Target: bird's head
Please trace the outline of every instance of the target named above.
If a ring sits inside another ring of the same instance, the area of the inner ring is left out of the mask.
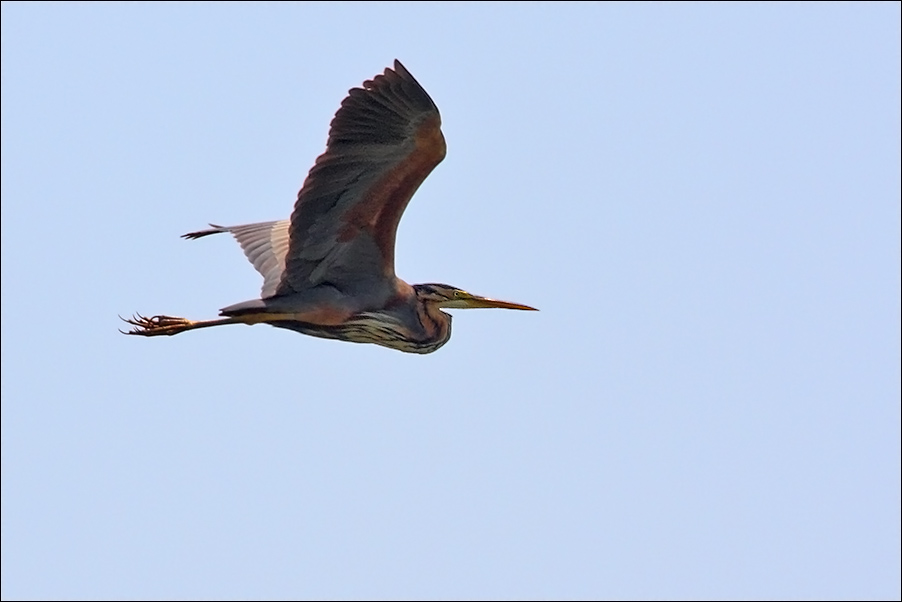
[[[537,311],[537,309],[526,305],[477,296],[458,288],[443,284],[431,283],[414,285],[417,298],[422,302],[440,308],[464,309],[475,308],[499,308]]]

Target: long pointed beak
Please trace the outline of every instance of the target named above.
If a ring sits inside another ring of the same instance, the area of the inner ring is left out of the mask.
[[[472,308],[499,308],[520,310],[539,311],[535,308],[527,305],[511,302],[498,300],[482,297],[475,295],[471,295],[468,297],[461,298],[450,304],[446,305],[447,307]],[[455,304],[459,301],[460,305]]]

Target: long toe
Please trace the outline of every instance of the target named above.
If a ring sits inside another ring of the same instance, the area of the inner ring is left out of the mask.
[[[159,315],[148,318],[139,314],[130,319],[121,318],[127,323],[135,327],[124,334],[132,335],[149,336],[172,335],[182,332],[191,325],[191,321],[183,318]]]

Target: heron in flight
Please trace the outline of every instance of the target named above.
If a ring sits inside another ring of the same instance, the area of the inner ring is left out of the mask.
[[[496,308],[535,310],[527,305],[485,298],[445,284],[408,284],[395,275],[394,260],[396,231],[403,212],[418,187],[445,156],[446,146],[437,105],[397,59],[392,67],[350,91],[331,122],[326,151],[318,157],[301,188],[290,219],[228,227],[210,224],[211,228],[183,235],[188,240],[226,232],[232,234],[264,281],[261,298],[222,308],[219,319],[197,321],[162,315],[123,319],[134,327],[125,334],[145,336],[172,335],[195,329],[230,324],[267,324],[318,337],[376,344],[406,352],[425,354],[438,350],[451,337],[451,316],[441,308]]]

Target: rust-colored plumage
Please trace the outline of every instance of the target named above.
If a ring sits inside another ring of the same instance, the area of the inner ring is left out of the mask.
[[[261,298],[223,308],[220,319],[199,321],[163,316],[125,320],[134,327],[128,334],[147,336],[171,335],[194,329],[234,323],[265,323],[315,336],[359,342],[370,342],[408,352],[430,353],[450,339],[451,317],[439,308],[493,307],[532,310],[529,306],[483,298],[444,284],[408,285],[395,275],[394,255],[396,231],[403,212],[418,187],[445,156],[446,148],[438,109],[423,88],[397,60],[392,68],[349,91],[331,124],[326,150],[315,162],[300,191],[290,220],[226,227],[212,225],[210,229],[184,235],[190,239],[230,231],[264,280]]]

